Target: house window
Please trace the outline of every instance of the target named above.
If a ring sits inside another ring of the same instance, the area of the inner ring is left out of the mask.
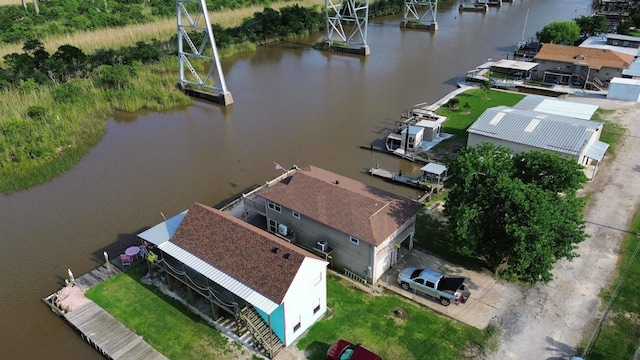
[[[613,40],[612,45],[617,46],[618,44],[618,40]]]
[[[320,309],[320,300],[318,297],[318,299],[314,301],[313,306],[313,314],[316,314]]]
[[[352,244],[359,245],[359,239],[356,238],[352,236],[350,237],[350,241]]]
[[[301,328],[301,319],[299,315],[293,322],[293,330],[294,332]]]
[[[314,279],[314,286],[318,285],[322,280],[322,272],[319,272],[317,276]]]
[[[292,216],[297,219],[300,219],[300,214],[298,212],[292,211]]]
[[[625,47],[629,47],[629,41],[625,41],[627,40],[623,41],[623,45],[621,46]]]
[[[277,222],[271,219],[269,219],[269,232],[274,233],[276,233],[277,232],[278,224]]]
[[[281,211],[281,207],[280,205],[270,201],[268,201],[268,207],[271,209],[280,213]]]

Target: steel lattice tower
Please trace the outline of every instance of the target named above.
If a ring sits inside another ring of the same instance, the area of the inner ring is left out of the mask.
[[[367,33],[369,4],[369,0],[360,1],[352,0],[339,0],[339,2],[334,2],[331,0],[325,0],[327,31],[327,42],[332,49],[364,55],[369,55],[369,49],[367,45]]]
[[[438,26],[436,20],[437,6],[438,0],[405,0],[405,9],[403,19],[400,25],[402,27],[411,27],[432,30],[438,30]],[[412,16],[408,19],[409,14]],[[418,10],[422,10],[422,12]]]
[[[206,5],[204,0],[176,0],[178,44],[179,78],[178,85],[188,94],[214,101],[226,105],[233,104],[231,93],[227,89],[223,73],[220,64],[216,45]],[[206,73],[199,74],[192,64],[192,61],[202,62],[208,69]],[[185,66],[189,71],[185,73]],[[183,47],[186,42],[187,48]]]

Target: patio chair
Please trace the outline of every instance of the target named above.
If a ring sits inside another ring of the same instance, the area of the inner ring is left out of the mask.
[[[131,257],[125,254],[121,254],[120,257],[122,264],[123,267],[127,266],[131,266],[132,264],[132,262]]]

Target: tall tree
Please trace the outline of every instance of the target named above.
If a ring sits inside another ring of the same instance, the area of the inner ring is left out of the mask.
[[[455,174],[453,187],[447,199],[444,213],[449,219],[448,225],[453,244],[457,245],[464,254],[483,257],[489,267],[506,278],[517,279],[531,283],[547,282],[552,279],[551,271],[555,262],[562,258],[571,259],[576,256],[574,251],[578,243],[586,239],[583,219],[584,201],[576,196],[576,192],[586,179],[579,165],[574,161],[551,153],[531,152],[512,155],[509,149],[486,143],[474,148],[464,148],[450,167],[451,173]]]
[[[535,33],[541,43],[550,43],[572,45],[577,41],[580,35],[580,27],[573,21],[553,21],[547,25],[541,30]]]
[[[580,28],[581,35],[588,36],[592,36],[600,34],[607,32],[608,28],[608,23],[606,17],[603,15],[594,15],[590,16],[583,16],[573,19]]]

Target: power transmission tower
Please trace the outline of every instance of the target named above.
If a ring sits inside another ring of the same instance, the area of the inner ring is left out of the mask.
[[[213,101],[226,106],[233,103],[233,98],[227,88],[218,55],[205,0],[176,0],[178,43],[179,78],[178,86],[190,95]],[[195,69],[204,67],[207,71],[201,74]],[[198,66],[194,67],[192,60]]]
[[[405,9],[403,19],[399,26],[402,27],[433,30],[438,30],[438,25],[436,21],[437,6],[438,0],[405,0]],[[411,19],[408,19],[408,15],[411,15]]]
[[[367,38],[368,14],[369,10],[369,0],[360,1],[352,0],[339,0],[339,2],[335,2],[331,0],[325,0],[326,17],[327,27],[327,42],[332,50],[358,54],[361,55],[369,55],[370,51],[366,42]]]

